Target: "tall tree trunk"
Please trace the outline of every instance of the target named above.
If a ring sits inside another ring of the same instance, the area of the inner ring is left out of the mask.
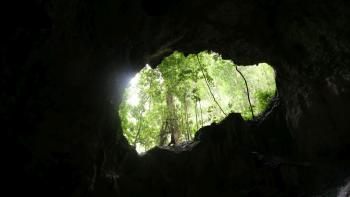
[[[185,121],[186,127],[185,125],[186,133],[186,140],[189,140],[190,138],[189,124],[188,115],[189,117],[188,112],[188,101],[186,97],[186,95],[184,95],[184,107],[185,117]]]
[[[138,124],[138,128],[137,133],[135,137],[133,145],[136,147],[136,145],[139,140],[140,135],[142,128],[142,124],[143,118],[142,114],[144,113],[146,109],[143,106],[139,113]],[[148,96],[145,100],[144,98],[144,102],[142,103],[147,103],[150,97]]]
[[[142,114],[144,111],[144,109],[142,109],[139,114],[138,127],[137,133],[135,137],[133,145],[134,145],[135,148],[137,143],[138,142],[142,126],[143,117]]]
[[[201,126],[202,128],[204,124],[203,121],[203,114],[200,100],[199,102],[200,111],[201,117]]]
[[[159,144],[160,146],[164,146],[166,143],[167,138],[167,134],[166,130],[167,132],[168,123],[167,119],[164,121],[163,121],[160,132],[159,137]]]
[[[196,124],[196,130],[200,129],[198,127],[198,118],[197,105],[197,101],[195,101],[195,110]]]
[[[166,98],[166,102],[168,109],[168,114],[169,128],[171,135],[171,140],[170,144],[178,144],[180,136],[180,134],[178,120],[175,109],[174,98],[173,93],[169,91],[167,91]]]

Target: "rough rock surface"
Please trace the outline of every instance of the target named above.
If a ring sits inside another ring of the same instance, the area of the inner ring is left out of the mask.
[[[350,6],[348,1],[262,0],[195,0],[191,1],[123,0],[82,1],[78,0],[30,0],[23,2],[13,0],[1,6],[2,33],[1,40],[1,70],[0,74],[1,94],[0,112],[2,121],[4,174],[7,192],[15,196],[22,194],[33,194],[37,196],[275,196],[312,196],[344,184],[344,180],[350,175],[350,119],[347,113],[350,109]],[[278,99],[267,113],[255,122],[244,122],[238,114],[232,114],[221,123],[203,128],[198,133],[195,141],[182,147],[156,148],[141,156],[137,155],[123,136],[116,110],[128,78],[149,62],[153,67],[174,50],[195,53],[205,50],[212,50],[242,65],[266,62],[274,66],[277,76]]]

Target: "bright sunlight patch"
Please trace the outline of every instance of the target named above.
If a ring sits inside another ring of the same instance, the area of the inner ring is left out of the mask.
[[[231,112],[241,113],[242,117],[247,120],[252,118],[263,112],[275,94],[276,89],[274,68],[265,63],[248,66],[237,66],[230,60],[223,60],[219,54],[211,52],[203,52],[186,56],[180,52],[175,52],[167,57],[154,69],[147,65],[129,81],[129,85],[126,89],[119,110],[119,114],[121,118],[123,131],[130,144],[134,146],[138,152],[144,152],[157,145],[163,146],[168,145],[174,145],[184,141],[192,140],[196,131],[200,128],[213,122],[219,122]]]

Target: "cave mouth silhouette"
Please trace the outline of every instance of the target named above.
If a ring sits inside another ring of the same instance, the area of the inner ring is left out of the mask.
[[[233,61],[223,59],[219,53],[205,51],[195,54],[184,55],[182,52],[176,51],[164,59],[159,65],[153,68],[148,64],[130,80],[128,86],[124,92],[123,98],[118,111],[120,116],[124,135],[132,146],[140,153],[144,152],[156,146],[170,146],[193,140],[196,132],[203,127],[222,120],[231,113],[240,113],[245,120],[254,119],[263,113],[275,95],[276,91],[275,73],[273,68],[266,63],[244,66],[236,65]]]

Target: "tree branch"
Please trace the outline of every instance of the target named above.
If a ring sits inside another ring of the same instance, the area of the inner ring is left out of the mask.
[[[196,54],[197,60],[200,66],[202,74],[203,75],[207,86],[212,97],[214,101],[218,106],[224,115],[227,116],[227,115],[223,110],[215,98],[215,97],[212,92],[207,79],[202,67],[202,65],[199,59],[198,54]]]
[[[248,101],[249,103],[252,116],[254,119],[254,115],[252,106],[250,98],[250,94],[247,82],[244,76],[238,68],[238,67],[236,64],[235,67],[237,71],[241,76],[243,79],[245,83],[247,93]]]

